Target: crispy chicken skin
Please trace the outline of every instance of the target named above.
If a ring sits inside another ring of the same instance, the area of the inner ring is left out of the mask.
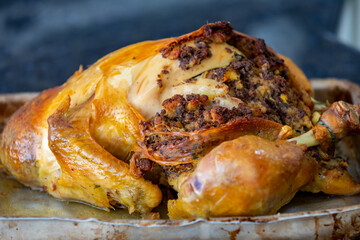
[[[139,134],[139,122],[144,119],[126,100],[129,79],[117,77],[122,70],[156,54],[155,50],[163,46],[164,40],[156,42],[146,42],[124,48],[106,56],[84,72],[81,68],[62,86],[42,92],[38,97],[27,103],[14,114],[2,133],[0,157],[6,171],[13,175],[24,184],[33,188],[43,188],[51,195],[58,198],[83,201],[105,209],[117,204],[127,206],[130,212],[137,211],[146,213],[159,204],[162,198],[161,192],[158,186],[137,176],[133,176],[129,170],[129,164],[124,161]],[[142,49],[148,49],[145,54]]]
[[[125,47],[107,55],[85,70],[81,68],[61,86],[44,91],[14,114],[1,135],[0,156],[4,169],[24,184],[33,188],[42,188],[56,198],[78,200],[106,209],[119,205],[126,206],[132,212],[148,213],[161,202],[162,196],[156,177],[148,178],[146,174],[155,175],[160,168],[166,177],[167,184],[178,192],[178,198],[168,202],[170,218],[272,214],[291,199],[298,190],[336,194],[354,194],[359,192],[359,187],[347,172],[342,160],[334,160],[332,149],[338,136],[355,132],[353,125],[360,116],[354,114],[340,122],[341,115],[332,114],[331,109],[323,110],[321,125],[313,125],[312,120],[314,109],[311,86],[302,72],[290,59],[273,52],[263,41],[235,31],[228,22],[217,22],[205,25],[196,31],[179,37],[143,42]],[[296,137],[308,131],[311,144],[305,138],[284,141],[292,137]],[[342,105],[345,114],[358,106]]]
[[[170,218],[198,217],[209,216],[217,217],[222,216],[258,215],[274,213],[291,199],[300,187],[304,185],[314,177],[315,173],[313,169],[314,162],[303,160],[303,151],[300,146],[284,141],[271,141],[255,136],[243,136],[231,141],[227,141],[215,148],[201,160],[193,174],[181,184],[178,200],[170,200],[168,206]],[[301,173],[306,169],[306,174]]]

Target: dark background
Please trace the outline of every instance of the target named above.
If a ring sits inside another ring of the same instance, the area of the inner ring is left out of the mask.
[[[301,1],[281,0],[254,0],[250,1],[220,0],[133,0],[129,1],[117,0],[42,0],[36,1],[12,0],[0,2],[0,92],[13,92],[38,91],[63,83],[81,64],[88,66],[104,55],[126,45],[141,41],[176,36],[195,30],[207,22],[222,20],[230,21],[236,30],[265,39],[266,43],[279,52],[293,59],[304,71],[309,78],[338,77],[360,83],[360,53],[356,50],[339,43],[335,37],[343,1],[331,0],[305,0]]]

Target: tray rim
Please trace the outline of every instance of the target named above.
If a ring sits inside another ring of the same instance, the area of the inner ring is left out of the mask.
[[[0,217],[0,221],[45,221],[54,220],[76,222],[95,222],[104,224],[121,225],[126,225],[138,227],[167,227],[178,226],[178,227],[191,225],[199,222],[203,222],[213,224],[232,224],[236,223],[247,224],[260,224],[273,223],[285,221],[317,217],[327,216],[335,214],[344,213],[360,210],[360,203],[340,208],[332,208],[321,210],[305,211],[290,213],[280,213],[271,215],[253,216],[226,217],[216,218],[202,218],[180,219],[120,219],[86,218],[53,217]]]

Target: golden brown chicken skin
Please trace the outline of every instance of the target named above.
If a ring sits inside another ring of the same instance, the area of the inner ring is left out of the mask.
[[[181,185],[178,200],[172,200],[168,204],[170,218],[236,216],[243,215],[258,215],[275,213],[280,207],[290,201],[297,191],[314,177],[315,173],[314,162],[303,159],[303,149],[295,144],[284,141],[271,141],[252,135],[240,137],[231,141],[227,141],[215,148],[201,160],[195,170]]]
[[[344,132],[348,134],[355,132],[351,127],[357,118],[348,118],[346,123],[327,120],[330,112],[323,111],[321,122],[330,126],[324,128],[312,124],[314,109],[311,86],[302,72],[291,60],[272,51],[262,39],[257,39],[235,31],[228,22],[209,23],[196,31],[179,37],[138,43],[121,49],[107,55],[85,70],[81,68],[63,85],[43,92],[14,114],[2,133],[0,157],[6,171],[28,186],[35,188],[41,187],[57,198],[83,201],[105,209],[120,205],[126,206],[130,212],[148,213],[161,202],[162,195],[156,180],[166,175],[166,185],[178,191],[178,199],[169,201],[169,217],[174,218],[241,215],[254,215],[274,213],[291,199],[299,189],[315,192],[322,191],[333,194],[356,194],[359,188],[348,173],[342,160],[332,161],[332,135]]]

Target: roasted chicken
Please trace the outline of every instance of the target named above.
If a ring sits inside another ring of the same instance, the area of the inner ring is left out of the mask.
[[[360,192],[360,187],[347,171],[347,162],[334,154],[335,143],[346,135],[360,133],[359,120],[359,106],[337,101],[330,106],[314,104],[312,89],[304,74],[292,61],[268,48],[263,41],[235,31],[228,22],[209,23],[196,31],[179,37],[138,43],[121,49],[107,55],[85,70],[81,68],[63,85],[43,92],[16,112],[6,126],[1,136],[0,157],[5,170],[24,184],[33,188],[42,188],[54,197],[85,202],[104,209],[110,209],[119,205],[127,207],[130,213],[136,211],[146,214],[161,203],[162,197],[159,185],[174,189],[179,194],[168,201],[169,218],[176,218],[271,214],[290,201],[298,190],[336,194],[355,194]]]

